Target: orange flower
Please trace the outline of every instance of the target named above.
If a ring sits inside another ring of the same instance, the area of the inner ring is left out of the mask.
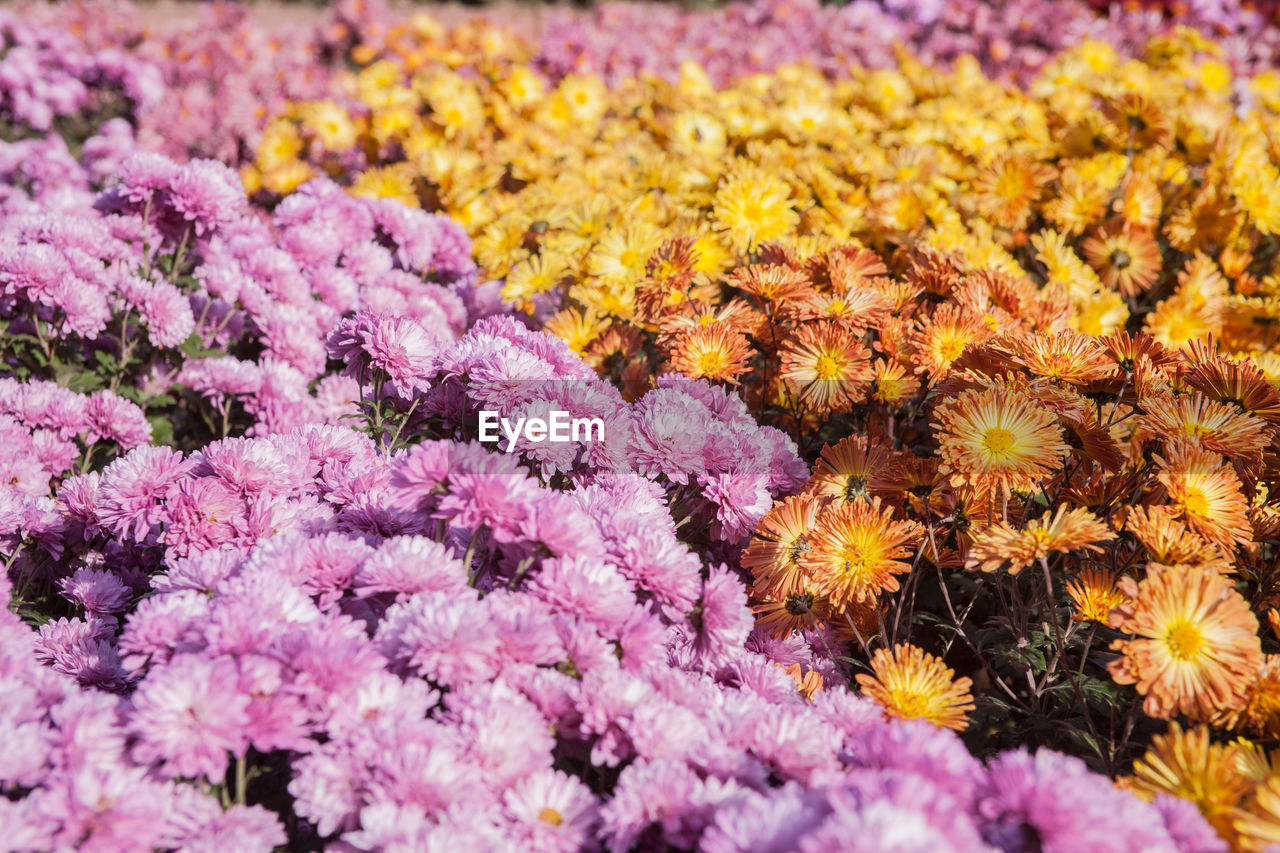
[[[920,383],[902,364],[895,360],[877,359],[872,366],[873,375],[870,394],[871,398],[889,406],[900,405],[918,396],[920,392]]]
[[[1068,330],[1049,335],[1033,334],[1023,335],[1012,342],[1013,360],[1024,366],[1034,375],[1058,380],[1073,384],[1083,384],[1110,374],[1111,367],[1107,360],[1105,351],[1092,337]]]
[[[1216,744],[1212,742],[1208,728],[1203,726],[1188,730],[1173,722],[1166,734],[1153,737],[1150,748],[1134,765],[1132,777],[1125,782],[1132,791],[1148,801],[1161,794],[1183,798],[1195,803],[1211,825],[1229,841],[1235,837],[1234,823],[1238,803],[1251,789],[1251,781],[1236,769],[1243,748],[1234,744]]]
[[[893,451],[887,445],[866,436],[849,436],[834,445],[828,445],[824,447],[806,489],[808,493],[844,502],[871,498],[868,486],[870,480],[887,469],[893,458]]]
[[[1067,582],[1066,589],[1074,605],[1073,617],[1078,621],[1090,621],[1106,623],[1112,609],[1128,601],[1117,587],[1117,578],[1108,571],[1091,568],[1082,572],[1078,578]]]
[[[804,698],[811,701],[814,695],[822,690],[824,685],[823,679],[820,673],[812,669],[804,672],[801,664],[797,662],[784,668],[785,672],[793,678],[797,686],[797,692]]]
[[[826,623],[829,610],[826,601],[811,589],[781,595],[768,592],[752,605],[752,611],[757,615],[757,625],[774,637],[785,638],[796,632],[818,629]]]
[[[867,348],[848,332],[832,324],[823,323],[803,326],[792,341],[787,343],[781,351],[782,377],[798,388],[801,401],[820,411],[848,411],[861,396],[871,375]]]
[[[1280,845],[1280,774],[1272,773],[1255,788],[1247,803],[1233,823],[1233,828],[1239,835],[1237,841],[1239,849],[1251,853],[1274,850],[1276,845]]]
[[[782,302],[806,295],[812,291],[805,275],[786,266],[775,264],[756,264],[739,268],[728,277],[728,283],[766,302]]]
[[[1130,510],[1125,519],[1125,528],[1137,538],[1153,561],[1164,564],[1203,564],[1220,558],[1218,551],[1201,537],[1187,529],[1183,523],[1175,519],[1172,508],[1160,506],[1147,507],[1136,507]]]
[[[1233,470],[1217,454],[1197,448],[1189,442],[1183,441],[1174,444],[1166,458],[1155,457],[1161,468],[1156,477],[1167,491],[1171,502],[1181,510],[1182,517],[1191,529],[1229,554],[1237,543],[1248,543],[1253,538],[1247,515],[1248,505],[1241,491],[1241,484]]]
[[[1111,335],[1096,339],[1115,366],[1120,372],[1132,372],[1140,360],[1146,358],[1157,371],[1162,373],[1173,366],[1179,363],[1179,357],[1146,333],[1140,333],[1132,336],[1126,331],[1120,331]]]
[[[1245,731],[1270,740],[1280,739],[1280,655],[1266,655],[1261,666],[1247,689],[1242,707],[1225,712],[1214,721],[1215,726]]]
[[[1056,173],[1053,168],[1030,160],[1026,155],[1005,152],[997,156],[991,165],[981,170],[973,186],[978,212],[996,226],[1011,229],[1024,228],[1031,214],[1033,206],[1041,194],[1041,189],[1054,178]]]
[[[1083,508],[1069,508],[1064,505],[1057,508],[1056,512],[1047,512],[1040,518],[1029,521],[1024,529],[1020,530],[1006,523],[998,523],[978,533],[968,553],[967,567],[992,573],[1007,563],[1010,574],[1015,575],[1028,566],[1052,553],[1076,551],[1101,551],[1094,543],[1111,540],[1115,535],[1088,510]]]
[[[1117,684],[1136,684],[1138,692],[1145,697],[1143,709],[1150,716],[1167,719],[1181,713],[1194,721],[1208,721],[1221,712],[1239,708],[1243,703],[1243,689],[1255,678],[1262,661],[1257,620],[1248,605],[1223,576],[1208,568],[1169,569],[1152,565],[1142,583],[1123,577],[1119,588],[1131,601],[1117,608],[1110,619],[1112,626],[1134,638],[1116,640],[1111,647],[1123,655],[1108,667]]]
[[[1110,288],[1117,289],[1127,298],[1135,296],[1150,288],[1160,274],[1163,260],[1157,243],[1151,231],[1125,225],[1121,220],[1104,226],[1094,235],[1083,242],[1082,249],[1089,264],[1097,270],[1102,281]]]
[[[994,336],[994,332],[976,316],[955,305],[949,303],[941,306],[920,321],[910,338],[910,343],[916,355],[916,373],[927,372],[936,379],[945,374],[953,361],[957,359],[968,345],[982,343]]]
[[[678,337],[671,358],[671,366],[677,371],[691,378],[700,378],[737,384],[753,352],[745,337],[721,325],[707,325],[693,328]]]
[[[785,317],[792,322],[799,323],[815,320],[827,320],[836,321],[853,335],[861,335],[869,328],[877,327],[892,308],[887,297],[876,291],[860,285],[856,285],[839,292],[810,292],[785,308]]]
[[[1199,394],[1188,396],[1156,398],[1144,401],[1145,414],[1138,420],[1138,426],[1165,440],[1184,438],[1196,439],[1207,449],[1231,458],[1245,458],[1259,460],[1269,440],[1267,425],[1259,418],[1231,404],[1215,402]]]
[[[800,565],[808,574],[815,589],[830,600],[833,607],[840,607],[850,602],[866,602],[872,600],[882,591],[896,591],[899,587],[894,575],[909,571],[910,564],[902,561],[910,555],[910,546],[920,540],[924,529],[915,522],[894,520],[891,508],[883,507],[878,497],[869,502],[857,501],[830,508],[819,518],[810,538],[812,549],[800,557]]]
[[[970,690],[972,683],[970,678],[955,679],[953,670],[937,658],[912,645],[898,643],[892,651],[881,648],[874,653],[871,664],[874,675],[858,674],[856,678],[864,693],[883,707],[887,716],[905,719],[924,719],[939,727],[963,730],[968,726],[967,714],[975,708]]]
[[[1200,391],[1213,400],[1232,404],[1242,411],[1250,412],[1273,424],[1280,423],[1280,392],[1266,378],[1256,364],[1248,361],[1235,361],[1225,357],[1201,352],[1193,345],[1190,351],[1196,366],[1184,379],[1187,386]]]
[[[939,405],[936,410],[941,432],[940,451],[944,471],[957,483],[970,482],[982,489],[999,489],[1007,496],[1011,490],[1025,490],[1058,469],[1067,450],[1054,417],[1029,395],[1001,384],[986,389],[965,391]]]
[[[753,574],[755,588],[763,594],[781,599],[790,594],[802,592],[804,576],[799,564],[800,558],[811,550],[810,535],[824,507],[824,501],[808,496],[790,496],[775,504],[760,522],[751,541],[741,559],[742,566]]]

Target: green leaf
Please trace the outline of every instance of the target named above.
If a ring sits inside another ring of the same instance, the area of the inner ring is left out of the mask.
[[[154,444],[170,446],[175,446],[174,434],[172,423],[168,417],[160,415],[155,415],[148,419],[152,426],[153,433],[152,440]]]

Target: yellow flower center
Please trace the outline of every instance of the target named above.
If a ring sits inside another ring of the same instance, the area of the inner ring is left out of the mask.
[[[764,217],[763,210],[760,204],[753,201],[745,204],[742,210],[742,215],[744,219],[758,223],[762,221]]]
[[[698,359],[698,368],[700,373],[705,374],[716,374],[726,367],[727,362],[723,352],[719,351],[709,350],[703,352]]]
[[[999,427],[987,431],[983,438],[983,445],[992,456],[1003,456],[1009,454],[1017,441],[1012,431]]]
[[[1170,628],[1164,637],[1171,654],[1176,658],[1182,660],[1190,660],[1197,657],[1203,644],[1203,635],[1199,628],[1192,623],[1183,621],[1177,623]]]
[[[563,822],[563,818],[561,814],[554,809],[548,807],[543,809],[538,816],[540,820],[554,826],[560,826]]]
[[[927,715],[930,709],[928,697],[919,693],[896,690],[891,693],[890,698],[891,707],[896,711],[898,716],[905,718],[917,718]]]
[[[937,345],[937,352],[940,359],[948,365],[960,356],[968,343],[967,339],[960,337],[947,337],[939,341]]]
[[[1202,516],[1206,515],[1209,509],[1209,501],[1202,491],[1195,489],[1189,489],[1183,500],[1183,505],[1185,512],[1189,515],[1198,516]]]
[[[833,355],[829,354],[824,354],[817,358],[814,365],[814,371],[818,379],[825,380],[831,380],[837,378],[841,373],[841,365],[840,360]]]

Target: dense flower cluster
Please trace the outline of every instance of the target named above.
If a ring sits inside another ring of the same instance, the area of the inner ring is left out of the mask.
[[[1176,18],[1166,18],[1157,10],[1134,10],[1131,4],[1103,3],[1103,17],[1076,0],[1015,0],[944,2],[940,0],[861,0],[825,6],[813,0],[739,0],[715,11],[608,2],[595,6],[590,16],[563,14],[548,25],[539,43],[538,64],[554,75],[590,70],[615,83],[650,72],[673,77],[682,61],[699,62],[718,84],[795,63],[811,65],[831,76],[845,76],[851,67],[894,67],[897,63],[895,45],[934,65],[948,65],[966,54],[977,58],[988,75],[1000,79],[1027,80],[1060,51],[1089,38],[1103,39],[1127,55],[1140,57],[1146,40],[1178,26],[1189,26],[1223,44],[1232,67],[1239,72],[1267,69],[1275,62],[1280,44],[1279,22],[1233,0],[1207,0],[1185,3]]]
[[[156,35],[122,2],[0,14],[0,616],[0,846],[17,850],[528,850],[1263,851],[1280,842],[1280,544],[1280,250],[1280,74],[1271,68],[1280,31],[1252,6],[1196,0],[1176,23],[1159,9],[1093,11],[1073,0],[988,4],[763,0],[698,11],[606,5],[527,38],[482,22],[449,27],[356,0],[277,39],[230,5]],[[545,440],[557,415],[574,422],[572,441]]]
[[[538,481],[546,460],[451,440],[429,440],[389,455],[349,427],[310,426],[270,437],[217,441],[188,457],[157,445],[134,449],[101,471],[65,480],[41,530],[9,536],[15,601],[27,602],[47,588],[67,614],[31,630],[6,614],[6,725],[24,749],[10,751],[0,773],[17,850],[77,842],[106,848],[264,849],[288,837],[269,805],[300,817],[292,842],[339,838],[353,849],[429,849],[439,845],[625,850],[662,844],[720,850],[820,849],[841,838],[865,836],[872,850],[891,826],[912,828],[901,849],[1018,850],[1025,835],[1070,841],[1093,834],[1153,850],[1223,849],[1194,809],[1168,796],[1149,806],[1056,752],[1007,752],[984,767],[953,736],[922,722],[894,722],[840,685],[843,665],[821,633],[777,640],[755,627],[735,570],[702,559],[683,542],[662,482],[621,467],[588,471],[556,488]],[[487,321],[437,356],[439,362],[530,356],[570,373],[576,360],[552,339],[506,321]],[[681,410],[730,400],[702,383],[688,383]],[[1056,805],[1064,784],[1073,785],[1070,817]],[[741,422],[733,433],[750,442],[752,426]]]
[[[117,115],[135,118],[142,112],[156,106],[165,94],[161,73],[153,64],[117,46],[90,46],[65,29],[37,22],[6,9],[0,15],[0,139],[8,140],[53,130],[82,138],[100,122]]]
[[[278,208],[269,222],[249,208],[238,175],[215,161],[196,160],[180,166],[156,154],[137,153],[127,125],[111,122],[85,143],[83,166],[72,159],[60,137],[1,145],[10,166],[0,228],[6,247],[0,254],[0,314],[15,375],[55,380],[81,391],[110,390],[135,401],[170,438],[176,433],[197,447],[201,436],[222,437],[236,430],[279,431],[314,420],[333,421],[353,411],[359,384],[328,370],[325,340],[339,318],[359,311],[398,316],[429,340],[455,338],[467,325],[468,305],[479,308],[469,241],[453,222],[387,201],[354,199],[329,181],[316,180]]]

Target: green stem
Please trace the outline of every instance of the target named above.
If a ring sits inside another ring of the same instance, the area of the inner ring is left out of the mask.
[[[241,805],[246,805],[246,798],[248,770],[247,756],[239,756],[236,760],[236,802]]]

